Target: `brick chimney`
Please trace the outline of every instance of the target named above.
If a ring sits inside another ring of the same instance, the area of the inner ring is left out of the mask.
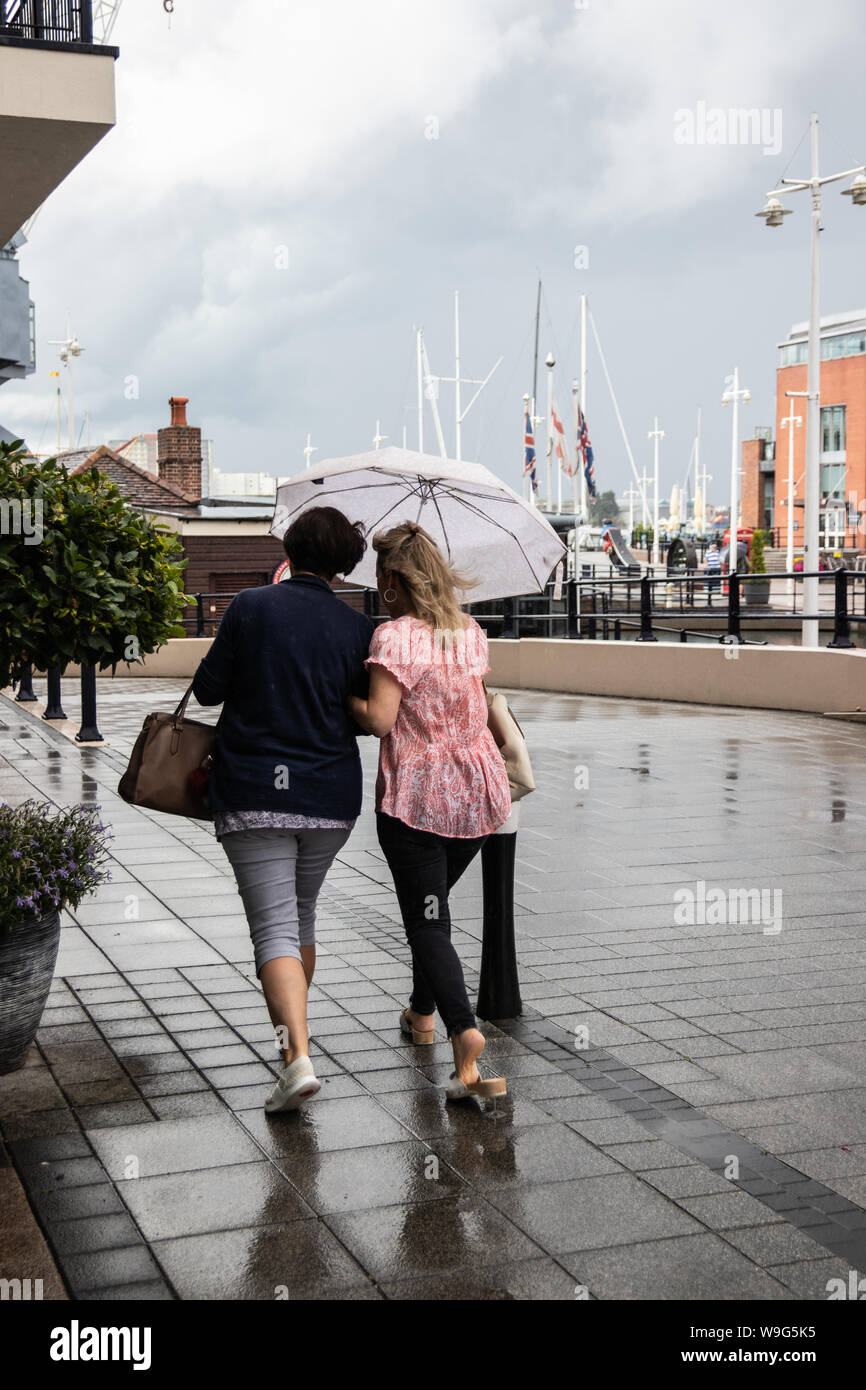
[[[172,397],[169,401],[171,412],[171,423],[158,431],[157,459],[159,479],[178,488],[192,501],[200,502],[202,494],[201,478],[202,465],[201,429],[187,424],[186,411],[188,397]]]

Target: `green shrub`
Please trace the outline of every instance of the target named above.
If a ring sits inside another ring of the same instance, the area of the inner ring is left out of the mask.
[[[28,661],[38,670],[75,663],[106,669],[122,661],[137,662],[173,637],[185,635],[180,620],[186,601],[181,574],[186,563],[179,538],[128,505],[116,485],[95,467],[73,476],[54,459],[41,462],[26,454],[20,441],[0,446],[0,689],[18,675]]]

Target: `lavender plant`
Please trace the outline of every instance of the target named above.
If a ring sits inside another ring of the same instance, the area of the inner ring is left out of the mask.
[[[51,804],[31,800],[17,806],[0,805],[0,932],[7,932],[29,919],[39,919],[65,907],[75,908],[87,894],[109,878],[106,841],[112,837],[101,822],[98,808],[81,805],[56,810]]]

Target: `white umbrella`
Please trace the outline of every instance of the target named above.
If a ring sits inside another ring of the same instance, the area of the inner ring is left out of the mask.
[[[369,540],[377,530],[386,530],[406,520],[422,525],[457,569],[480,580],[466,596],[472,602],[542,591],[556,565],[563,559],[567,548],[540,513],[482,465],[433,457],[393,446],[340,459],[326,460],[293,476],[278,488],[271,533],[281,539],[292,522],[305,511],[317,506],[334,506],[351,521],[362,521]],[[360,585],[375,587],[376,554],[369,545],[363,560],[347,578]]]

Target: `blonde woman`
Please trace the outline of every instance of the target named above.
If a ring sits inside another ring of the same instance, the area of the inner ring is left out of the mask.
[[[401,1031],[418,1043],[434,1042],[434,1012],[437,1008],[449,1034],[454,1056],[454,1071],[446,1092],[448,1099],[501,1094],[507,1089],[503,1078],[481,1079],[477,1063],[486,1043],[469,1004],[461,963],[450,937],[449,892],[492,832],[506,821],[512,809],[504,761],[487,726],[487,705],[482,679],[488,669],[486,636],[474,620],[461,611],[459,598],[474,582],[454,571],[428,534],[417,523],[407,522],[373,536],[380,599],[391,618],[375,631],[367,664],[370,669],[369,699],[350,698],[349,705],[356,722],[381,740],[376,795],[378,839],[391,871],[413,959],[413,989],[409,1005],[400,1018]]]

